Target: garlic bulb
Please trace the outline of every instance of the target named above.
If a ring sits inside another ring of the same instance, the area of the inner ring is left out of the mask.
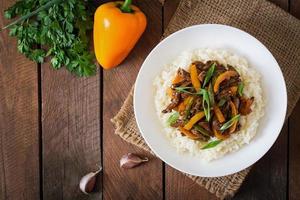
[[[102,167],[98,167],[100,168],[95,172],[91,172],[87,174],[81,178],[79,186],[81,191],[86,194],[91,193],[93,190],[95,186],[96,182],[97,175],[102,171]]]
[[[128,154],[122,156],[122,158],[120,160],[120,167],[127,168],[132,168],[137,166],[144,162],[147,162],[148,161],[148,157],[142,158],[137,155],[132,153],[128,153]]]

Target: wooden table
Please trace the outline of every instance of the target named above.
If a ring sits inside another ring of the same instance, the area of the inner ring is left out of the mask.
[[[110,120],[118,111],[134,82],[141,64],[148,53],[158,42],[163,32],[178,4],[179,0],[167,0],[163,6],[158,1],[150,0],[140,0],[135,3],[146,13],[148,20],[148,26],[144,35],[130,55],[120,67],[110,71],[99,70],[96,76],[89,78],[76,78],[63,69],[56,71],[49,67],[49,63],[38,65],[30,61],[16,51],[16,41],[8,36],[7,31],[1,32],[0,41],[0,199],[50,199],[100,199],[103,195],[104,199],[215,199],[213,195],[198,186],[179,172],[166,165],[160,160],[134,146],[127,143],[114,134],[114,130]],[[300,199],[300,193],[300,101],[291,117],[287,121],[278,139],[272,148],[253,168],[249,176],[234,199]],[[98,192],[91,196],[85,196],[78,189],[79,180],[86,173],[97,169],[97,165],[103,165],[104,173],[98,180]],[[124,170],[119,167],[119,160],[122,155],[129,152],[141,153],[151,158],[150,162],[138,168],[130,170]],[[275,3],[300,19],[300,0],[271,0]],[[1,16],[4,10],[16,0],[0,0]],[[1,26],[7,22],[1,17]]]

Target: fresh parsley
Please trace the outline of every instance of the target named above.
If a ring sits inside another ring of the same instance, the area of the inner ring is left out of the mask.
[[[10,35],[17,38],[17,47],[20,52],[32,60],[39,63],[43,63],[47,57],[51,58],[51,64],[54,69],[59,69],[64,66],[71,72],[79,76],[89,76],[94,75],[96,71],[96,67],[94,63],[94,56],[89,49],[90,48],[91,34],[94,9],[92,5],[92,0],[20,0],[5,11],[4,16],[8,19],[19,18],[2,29],[9,28],[10,30]]]

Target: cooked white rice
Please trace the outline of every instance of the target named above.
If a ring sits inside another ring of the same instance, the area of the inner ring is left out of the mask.
[[[206,49],[198,49],[191,51],[184,52],[173,62],[166,66],[160,75],[156,77],[154,81],[155,93],[155,103],[157,114],[164,128],[164,132],[178,152],[186,152],[196,156],[198,156],[208,161],[219,158],[230,152],[236,151],[244,145],[249,143],[256,134],[260,119],[264,114],[264,103],[260,79],[260,74],[253,69],[249,67],[247,61],[237,55],[225,50],[204,48]],[[161,110],[165,109],[170,102],[170,98],[166,93],[168,87],[170,87],[172,81],[176,74],[179,67],[180,67],[188,71],[190,64],[194,61],[200,61],[205,62],[209,60],[216,60],[226,66],[228,64],[233,66],[239,73],[244,84],[244,95],[248,97],[254,96],[255,100],[252,106],[252,112],[248,115],[240,118],[241,127],[240,131],[232,135],[215,147],[209,149],[203,150],[200,148],[207,143],[193,140],[181,135],[181,133],[175,128],[169,127],[166,122],[171,113],[163,114]]]

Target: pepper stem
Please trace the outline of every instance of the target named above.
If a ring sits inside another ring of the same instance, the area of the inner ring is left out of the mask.
[[[132,10],[130,6],[131,6],[132,2],[132,0],[125,0],[120,9],[121,9],[123,13],[124,12],[128,13],[132,12]]]

